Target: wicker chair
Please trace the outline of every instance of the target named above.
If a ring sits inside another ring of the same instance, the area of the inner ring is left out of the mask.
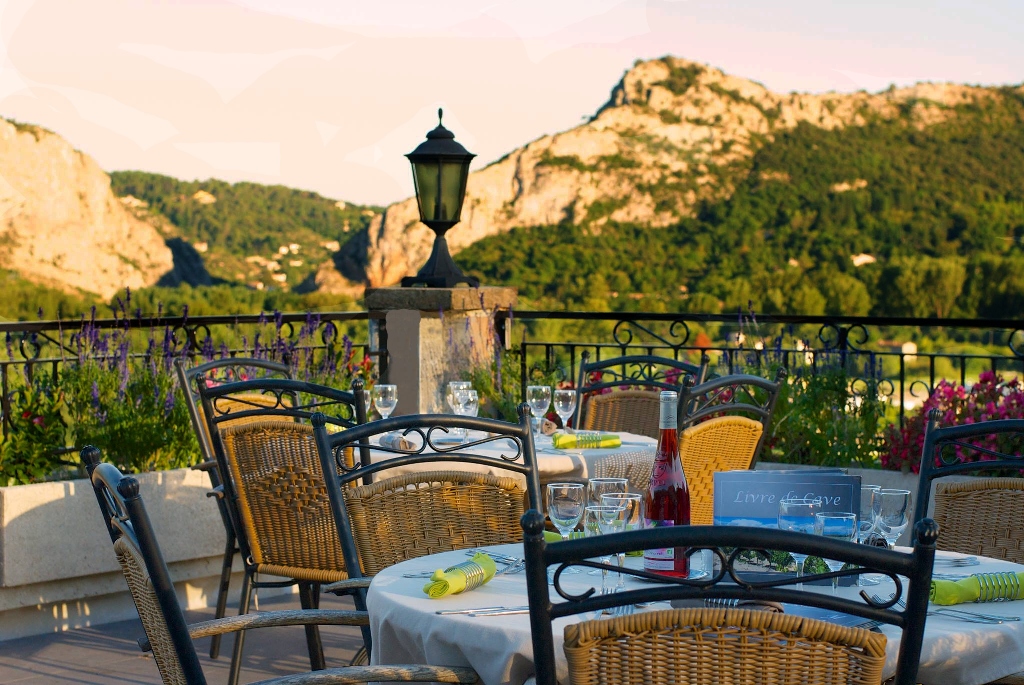
[[[1003,478],[980,478],[965,482],[939,482],[935,484],[935,504],[933,517],[942,529],[937,545],[939,549],[998,558],[1024,564],[1024,509],[1021,505],[1024,487],[1024,479],[1017,477]],[[933,409],[929,415],[922,455],[915,521],[925,518],[929,507],[932,481],[947,475],[1006,469],[1020,470],[1024,464],[1024,420],[1001,420],[938,428],[939,411]],[[1024,672],[995,681],[1001,685],[1024,685]],[[990,436],[995,436],[998,449],[986,444]]]
[[[215,380],[219,382],[234,381],[256,376],[291,378],[291,371],[286,365],[271,361],[247,358],[227,358],[213,361],[187,369],[185,359],[179,358],[175,363],[176,371],[200,450],[200,460],[191,468],[207,472],[215,491],[223,483],[217,467],[206,418],[202,413],[197,384],[200,377]],[[225,615],[234,555],[238,553],[237,540],[226,505],[222,498],[215,497],[226,535],[225,547],[216,603],[215,618],[221,618]],[[215,659],[219,656],[221,636],[211,638],[210,657]],[[256,395],[246,399],[251,402],[259,402],[263,396]]]
[[[572,685],[596,685],[608,683],[794,683],[879,685],[886,656],[886,637],[865,628],[848,628],[800,616],[748,609],[704,609],[710,599],[800,604],[840,611],[865,619],[902,627],[895,685],[914,685],[918,670],[938,528],[930,519],[915,527],[916,544],[911,554],[797,533],[764,528],[689,526],[662,527],[547,544],[544,539],[544,516],[533,509],[524,516],[527,583],[537,685],[557,685],[553,620],[641,602],[676,600],[688,607],[571,624],[564,627],[564,649]],[[589,560],[633,549],[670,548],[712,549],[726,567],[709,579],[670,579],[627,568],[624,574],[661,579],[661,583],[633,584],[631,589],[609,594],[567,592],[560,585],[560,570],[572,564],[618,571],[618,567]],[[744,577],[731,550],[787,550],[840,560],[854,566],[839,572],[799,578],[730,582],[731,573]],[[801,589],[800,581],[855,574],[865,569],[910,579],[887,603],[833,596]],[[548,567],[554,567],[554,592],[548,587]],[[898,609],[902,598],[908,608]]]
[[[745,470],[750,468],[763,432],[763,426],[760,422],[741,416],[719,416],[681,430],[679,446],[680,454],[690,493],[691,513],[691,523],[695,525],[711,525],[713,521],[714,473],[720,471]]]
[[[146,651],[152,651],[162,682],[168,685],[206,685],[206,680],[192,639],[257,628],[302,625],[334,625],[363,626],[369,623],[364,611],[339,611],[311,610],[266,612],[229,618],[223,618],[187,625],[140,494],[139,482],[133,477],[124,477],[113,465],[101,463],[100,451],[94,447],[87,447],[80,453],[89,473],[105,524],[146,634],[140,645]],[[473,669],[438,666],[359,666],[319,671],[315,673],[288,676],[262,681],[261,685],[294,685],[388,681],[473,683],[479,680]]]
[[[577,402],[572,425],[585,430],[626,431],[651,437],[658,437],[659,396],[654,390],[679,390],[683,377],[691,376],[701,383],[706,373],[709,361],[705,353],[700,365],[665,357],[651,356],[625,356],[590,362],[590,351],[583,351],[577,386]],[[672,378],[673,373],[677,374],[677,379]]]
[[[654,462],[654,449],[647,449],[628,452],[615,453],[602,457],[595,461],[589,475],[593,478],[626,478],[632,490],[640,492],[646,491],[649,486]]]
[[[239,604],[239,614],[248,613],[253,588],[298,585],[301,607],[315,610],[319,601],[320,585],[348,578],[338,539],[309,419],[317,411],[333,426],[344,428],[366,422],[361,381],[354,382],[352,394],[315,384],[285,379],[264,379],[209,386],[201,376],[198,383],[202,408],[223,482],[217,493],[223,498],[234,528],[244,564],[244,575]],[[317,626],[306,626],[311,666],[315,671],[325,667]],[[237,683],[244,641],[244,630],[237,633],[228,685]],[[282,581],[260,581],[260,574],[286,578]],[[352,462],[353,449],[345,454]]]
[[[313,419],[322,472],[340,474],[327,480],[327,488],[350,578],[371,576],[394,563],[433,553],[517,541],[522,534],[517,522],[525,508],[524,497],[531,507],[540,507],[540,488],[528,408],[525,404],[519,407],[520,423],[514,424],[490,419],[450,415],[415,415],[387,418],[330,435],[321,416]],[[371,438],[395,431],[402,432],[411,443],[412,447],[374,447],[395,456],[375,462],[346,466],[344,451]],[[482,473],[429,470],[435,464],[457,468],[459,464],[478,464],[525,476],[525,493],[516,479]],[[463,444],[440,443],[438,438],[453,428],[483,431],[486,437]],[[474,447],[486,443],[507,444],[510,453],[499,457],[474,454]],[[365,484],[367,478],[393,468],[425,465],[423,469]],[[362,608],[365,598],[357,596],[357,607]],[[360,481],[365,483],[353,488],[344,486]],[[335,591],[335,586],[325,586],[324,591]]]

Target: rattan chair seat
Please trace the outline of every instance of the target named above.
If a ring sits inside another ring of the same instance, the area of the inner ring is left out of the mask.
[[[610,454],[595,461],[590,477],[597,478],[626,478],[632,490],[641,492],[646,491],[650,484],[650,479],[653,469],[655,450],[651,449]]]
[[[640,613],[612,619],[586,621],[565,626],[564,645],[572,685],[603,685],[613,683],[677,684],[788,683],[879,685],[885,660],[886,637],[879,633],[796,616],[752,610],[720,609],[680,609]]]
[[[617,390],[601,394],[595,394],[586,399],[581,428],[585,430],[620,431],[657,438],[659,433],[659,393],[651,390]]]
[[[1024,478],[979,478],[961,482],[936,482],[934,519],[940,526],[940,534],[937,545],[938,549],[1001,559],[1017,563],[1024,563]]]
[[[714,472],[732,470],[746,470],[751,467],[763,429],[762,423],[742,416],[722,416],[713,418],[685,429],[681,432],[679,446],[681,459],[690,494],[691,523],[695,525],[711,525],[713,520]]]
[[[387,567],[405,560],[446,551],[518,541],[523,537],[519,521],[524,512],[525,492],[514,478],[459,471],[428,471],[397,476],[343,491],[354,537],[365,575],[372,576]]]
[[[247,538],[253,562],[259,571],[303,580],[330,582],[347,578],[343,556],[318,456],[311,426],[282,419],[263,420],[228,426],[221,431],[224,452],[239,502],[238,510]]]

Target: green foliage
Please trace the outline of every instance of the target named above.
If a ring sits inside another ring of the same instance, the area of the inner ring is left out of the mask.
[[[986,101],[950,109],[948,121],[920,129],[910,114],[890,120],[875,118],[866,125],[826,130],[805,123],[764,140],[749,161],[714,169],[722,186],[735,188],[729,198],[699,202],[695,216],[663,229],[606,222],[598,233],[567,225],[524,228],[477,242],[459,254],[459,262],[487,283],[517,285],[523,298],[542,308],[580,308],[591,299],[592,278],[609,285],[608,305],[612,310],[663,309],[697,311],[686,299],[700,295],[703,305],[719,302],[725,312],[752,307],[763,312],[981,317],[1004,317],[1024,307],[1024,195],[1017,170],[1024,167],[1024,95],[1005,88]],[[670,178],[638,188],[667,210],[689,189],[684,179]],[[864,252],[877,261],[855,268],[850,257]],[[608,204],[599,204],[592,219],[609,215]],[[625,297],[625,291],[643,294],[642,302]]]
[[[824,466],[855,467],[869,468],[877,465],[879,447],[876,436],[885,425],[887,403],[879,394],[878,382],[873,378],[859,379],[841,364],[825,362],[812,374],[809,368],[786,383],[778,399],[766,446],[768,451],[763,458],[767,461]]]
[[[62,390],[54,384],[48,373],[39,373],[11,395],[11,422],[10,435],[0,443],[0,485],[5,486],[40,481],[65,463],[55,450],[64,446],[68,427],[65,417],[66,407]]]
[[[682,119],[678,114],[667,109],[661,109],[658,113],[661,121],[666,124],[672,125],[681,123]]]
[[[577,155],[552,155],[546,150],[542,155],[537,164],[538,168],[543,166],[568,168],[582,173],[594,171],[596,168],[585,164]]]

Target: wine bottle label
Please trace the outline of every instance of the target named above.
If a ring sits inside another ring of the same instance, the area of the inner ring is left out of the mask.
[[[675,567],[674,554],[675,548],[657,548],[644,550],[644,570],[649,571],[673,571]],[[645,519],[645,528],[668,526],[674,526],[674,520],[657,520]]]

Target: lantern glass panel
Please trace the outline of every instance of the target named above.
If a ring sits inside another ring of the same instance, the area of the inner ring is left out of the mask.
[[[461,162],[446,162],[441,164],[441,195],[442,199],[441,214],[441,220],[459,222],[464,190],[465,175],[464,171],[468,168],[468,164]]]
[[[427,221],[437,220],[436,213],[438,193],[439,167],[438,162],[421,162],[413,164],[414,176],[416,187],[416,193],[419,203],[421,221]]]

